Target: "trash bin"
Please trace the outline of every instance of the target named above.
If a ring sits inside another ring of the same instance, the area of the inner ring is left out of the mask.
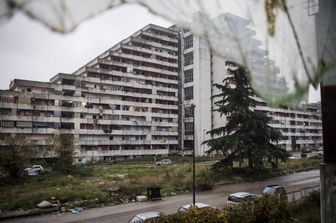
[[[150,200],[160,200],[161,198],[161,191],[160,193],[161,187],[157,186],[150,186],[152,187],[147,187],[147,199]]]

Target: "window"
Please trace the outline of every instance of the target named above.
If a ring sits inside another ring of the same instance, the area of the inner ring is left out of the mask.
[[[184,73],[184,82],[186,83],[194,81],[193,80],[193,69],[188,69],[190,70],[186,70]]]
[[[185,62],[184,60],[184,66],[187,66],[193,64],[193,52],[190,52],[184,55]]]
[[[193,35],[191,35],[184,38],[184,49],[188,49],[192,47],[193,47]]]
[[[184,91],[185,95],[184,96],[185,100],[188,100],[193,99],[193,86],[188,87],[184,88]]]
[[[193,117],[193,107],[189,106],[187,107],[185,107],[185,118],[188,118]]]
[[[10,121],[4,120],[0,122],[0,126],[3,127],[11,128],[14,127],[15,124],[14,121]]]
[[[193,123],[191,122],[185,122],[185,135],[193,135]]]

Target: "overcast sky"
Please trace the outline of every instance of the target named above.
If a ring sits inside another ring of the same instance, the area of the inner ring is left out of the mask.
[[[149,13],[147,9],[136,5],[124,5],[113,9],[82,23],[77,29],[71,33],[63,35],[51,31],[42,24],[26,17],[23,13],[18,13],[6,23],[0,26],[0,61],[1,73],[0,89],[7,89],[11,79],[15,78],[47,81],[56,74],[62,72],[69,73],[73,72],[111,47],[115,44],[126,38],[149,23],[151,23],[167,27],[172,24],[168,21]]]
[[[160,17],[152,15],[149,11],[141,6],[127,4],[110,10],[83,23],[71,33],[63,35],[51,31],[42,24],[27,17],[21,13],[17,13],[7,23],[0,25],[0,75],[1,79],[0,84],[0,89],[8,89],[10,80],[16,78],[43,81],[48,81],[51,77],[60,72],[69,73],[73,72],[115,44],[126,38],[149,23],[160,25],[166,27],[170,26],[172,23]],[[319,100],[319,92],[311,92],[309,98],[312,103]]]

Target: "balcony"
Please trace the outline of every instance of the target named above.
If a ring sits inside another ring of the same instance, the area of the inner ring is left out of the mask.
[[[158,34],[153,33],[145,30],[141,30],[139,31],[147,36],[149,36],[154,38],[161,39],[165,41],[170,42],[178,43],[178,42],[177,38],[173,38],[166,36]]]
[[[178,131],[177,130],[175,131],[151,131],[152,136],[153,135],[168,136],[176,136],[178,135]]]
[[[134,55],[130,54],[122,53],[123,54],[117,53],[110,53],[114,56],[121,57],[121,58],[125,58],[141,62],[156,63],[154,64],[162,65],[174,68],[178,68],[178,66],[177,62],[175,63],[164,61],[153,58],[148,58]],[[126,61],[125,63],[127,63]]]
[[[140,149],[136,150],[113,150],[101,151],[103,150],[87,151],[80,154],[87,157],[91,157],[96,156],[94,157],[103,156],[128,156],[147,155],[162,155],[167,154],[169,153],[169,149],[155,149],[147,150],[143,149]]]
[[[152,141],[150,140],[103,140],[85,139],[87,140],[82,140],[80,141],[80,145],[96,145],[94,146],[103,145],[145,145],[152,144]]]
[[[141,47],[130,45],[123,45],[122,48],[130,50],[135,50],[135,51],[147,53],[160,56],[173,59],[177,59],[178,57],[179,56],[175,55],[168,54],[164,52],[155,51],[151,49],[146,49]]]
[[[177,52],[178,51],[178,47],[169,46],[164,44],[158,43],[150,40],[146,40],[139,37],[131,37],[131,41],[136,41],[134,42],[142,43],[148,45],[154,46],[155,47],[162,48],[173,51]]]

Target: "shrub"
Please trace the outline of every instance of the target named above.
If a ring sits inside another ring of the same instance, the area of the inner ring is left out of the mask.
[[[292,205],[290,209],[291,215],[295,218],[296,222],[315,223],[319,223],[320,221],[320,194],[317,192],[313,192],[309,197],[302,199],[304,200],[297,205]]]
[[[190,208],[187,212],[170,215],[164,215],[160,216],[158,220],[150,221],[148,222],[151,223],[158,223],[156,222],[165,223],[209,223],[219,223],[224,222],[226,223],[225,219],[222,217],[224,217],[220,211],[216,209],[206,209]]]
[[[196,187],[198,191],[205,191],[213,189],[214,185],[214,181],[209,170],[207,169],[203,169],[197,174],[196,181]]]
[[[161,216],[158,220],[149,222],[172,223],[240,223],[286,223],[293,222],[287,204],[276,197],[266,197],[260,199],[253,203],[245,203],[240,205],[234,206],[225,206],[222,210],[212,209],[206,209],[190,208],[187,212],[180,214],[176,214],[165,216]]]
[[[235,207],[227,206],[223,209],[226,214],[228,221],[233,223],[237,222],[259,222],[280,223],[292,222],[292,219],[290,215],[288,207],[286,202],[275,196],[268,196],[257,200],[253,204],[249,203],[244,203]]]
[[[132,200],[136,198],[136,196],[143,194],[146,192],[146,186],[140,182],[138,181],[132,181],[128,183],[120,185],[119,189],[122,196],[129,200]]]

